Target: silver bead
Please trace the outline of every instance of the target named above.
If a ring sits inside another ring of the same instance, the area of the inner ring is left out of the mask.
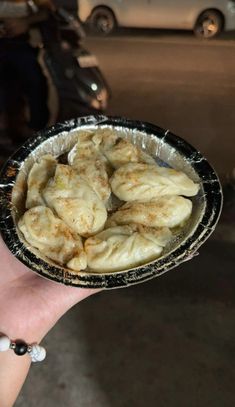
[[[4,335],[5,336],[1,336],[0,339],[0,351],[8,351],[6,350],[10,349],[11,342],[9,338],[8,337]]]
[[[36,344],[31,346],[33,347],[29,353],[30,357],[31,355],[32,362],[39,362],[44,360],[46,356],[46,352],[45,348],[42,347]]]

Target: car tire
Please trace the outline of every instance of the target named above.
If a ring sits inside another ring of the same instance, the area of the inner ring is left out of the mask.
[[[92,32],[102,35],[107,35],[114,31],[114,30],[116,26],[116,20],[114,15],[112,11],[109,9],[105,7],[99,7],[95,9],[94,9],[88,21],[88,24]]]
[[[194,34],[199,38],[206,39],[210,39],[217,36],[222,32],[224,20],[222,14],[215,10],[208,10],[204,12],[199,16],[194,28]]]

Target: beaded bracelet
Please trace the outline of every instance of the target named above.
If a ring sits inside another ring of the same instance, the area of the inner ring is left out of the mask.
[[[28,353],[32,360],[32,362],[39,362],[44,360],[46,356],[46,352],[45,348],[35,343],[33,344],[28,344],[22,340],[19,340],[11,341],[9,337],[5,335],[1,335],[3,336],[0,336],[0,352],[6,351],[10,349],[12,349],[16,355],[21,356],[26,355],[24,354]]]

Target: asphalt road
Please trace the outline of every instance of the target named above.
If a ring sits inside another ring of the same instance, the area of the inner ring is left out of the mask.
[[[192,33],[167,33],[159,31],[152,32],[146,31],[136,32],[132,35],[125,31],[120,35],[104,38],[89,37],[86,41],[86,45],[98,58],[101,68],[111,87],[113,96],[107,114],[124,116],[154,123],[177,134],[189,141],[205,155],[220,174],[230,171],[235,164],[234,153],[235,116],[234,111],[235,87],[235,36],[227,33],[220,39],[209,41],[201,41],[193,37]]]

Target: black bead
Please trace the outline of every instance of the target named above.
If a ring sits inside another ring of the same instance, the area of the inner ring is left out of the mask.
[[[28,346],[24,341],[18,340],[19,341],[15,341],[15,346],[14,350],[15,354],[21,356],[25,354],[26,354]]]

